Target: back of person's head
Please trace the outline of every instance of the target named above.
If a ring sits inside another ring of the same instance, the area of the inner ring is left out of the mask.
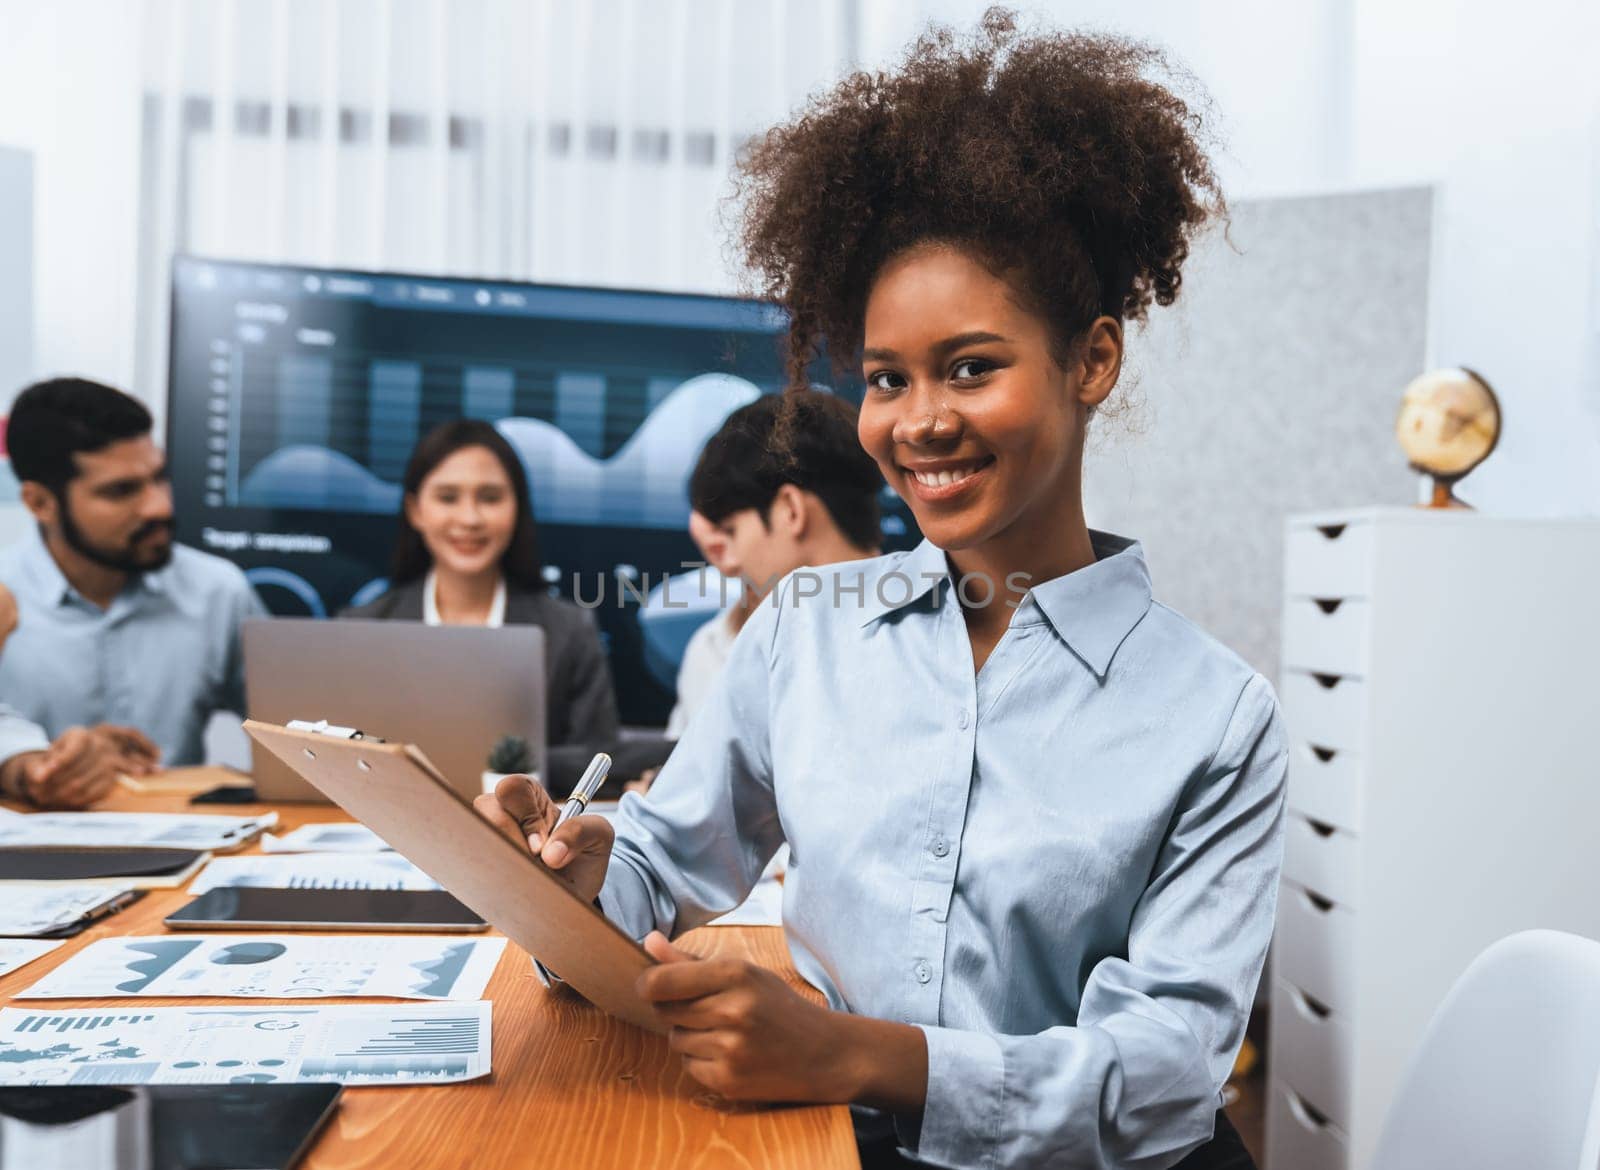
[[[79,453],[96,453],[119,441],[144,437],[152,430],[152,415],[136,398],[104,384],[81,378],[57,378],[32,384],[20,393],[12,406],[6,431],[6,443],[17,480],[41,484],[60,499],[68,483],[80,472],[75,457]]]
[[[781,487],[789,483],[817,497],[842,535],[862,552],[875,550],[881,541],[878,493],[884,484],[874,461],[862,448],[857,437],[855,408],[831,393],[799,388],[780,395],[766,395],[732,413],[706,444],[689,480],[691,506],[715,524],[743,509],[755,509],[765,518]]]
[[[513,447],[490,422],[476,419],[459,419],[437,425],[416,444],[403,474],[402,485],[405,496],[415,498],[425,481],[447,458],[464,449],[480,447],[489,451],[503,468],[515,497],[517,514],[511,540],[501,558],[500,569],[508,581],[526,588],[539,588],[542,580],[530,488],[523,464]],[[410,522],[402,503],[398,538],[391,566],[390,580],[397,585],[423,578],[432,566],[432,557],[420,533]]]

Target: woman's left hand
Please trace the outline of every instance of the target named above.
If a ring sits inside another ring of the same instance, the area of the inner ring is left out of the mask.
[[[687,1072],[706,1087],[729,1099],[775,1102],[844,1102],[852,1099],[856,1079],[851,1074],[851,1046],[837,1023],[843,1016],[803,997],[772,971],[739,958],[699,958],[674,947],[660,932],[651,932],[643,946],[660,964],[639,977],[638,990],[672,1026],[670,1048],[682,1056]]]

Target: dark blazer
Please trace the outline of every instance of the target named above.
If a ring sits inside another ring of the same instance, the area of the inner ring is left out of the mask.
[[[504,621],[508,624],[532,624],[544,629],[546,649],[547,699],[546,734],[549,745],[609,745],[618,738],[619,721],[610,671],[592,614],[570,602],[508,583]],[[396,586],[365,605],[346,609],[338,616],[365,619],[423,621],[423,579]]]

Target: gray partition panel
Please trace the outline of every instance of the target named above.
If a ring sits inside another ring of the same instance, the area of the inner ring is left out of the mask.
[[[1144,541],[1158,597],[1228,644],[1270,678],[1277,678],[1284,519],[1290,512],[1416,500],[1416,478],[1407,468],[1391,433],[1402,389],[1424,366],[1432,192],[1424,188],[1325,196],[1242,201],[1234,207],[1229,241],[1214,232],[1188,261],[1178,304],[1151,310],[1151,325],[1128,336],[1129,368],[1117,392],[1143,401],[1128,418],[1103,418],[1092,423],[1084,479],[1089,523]]]

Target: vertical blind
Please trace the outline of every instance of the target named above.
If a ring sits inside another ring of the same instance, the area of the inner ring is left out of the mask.
[[[139,382],[150,386],[163,380],[170,257],[176,253],[335,267],[723,293],[737,286],[720,215],[734,157],[745,141],[853,66],[859,56],[859,0],[143,0]]]

